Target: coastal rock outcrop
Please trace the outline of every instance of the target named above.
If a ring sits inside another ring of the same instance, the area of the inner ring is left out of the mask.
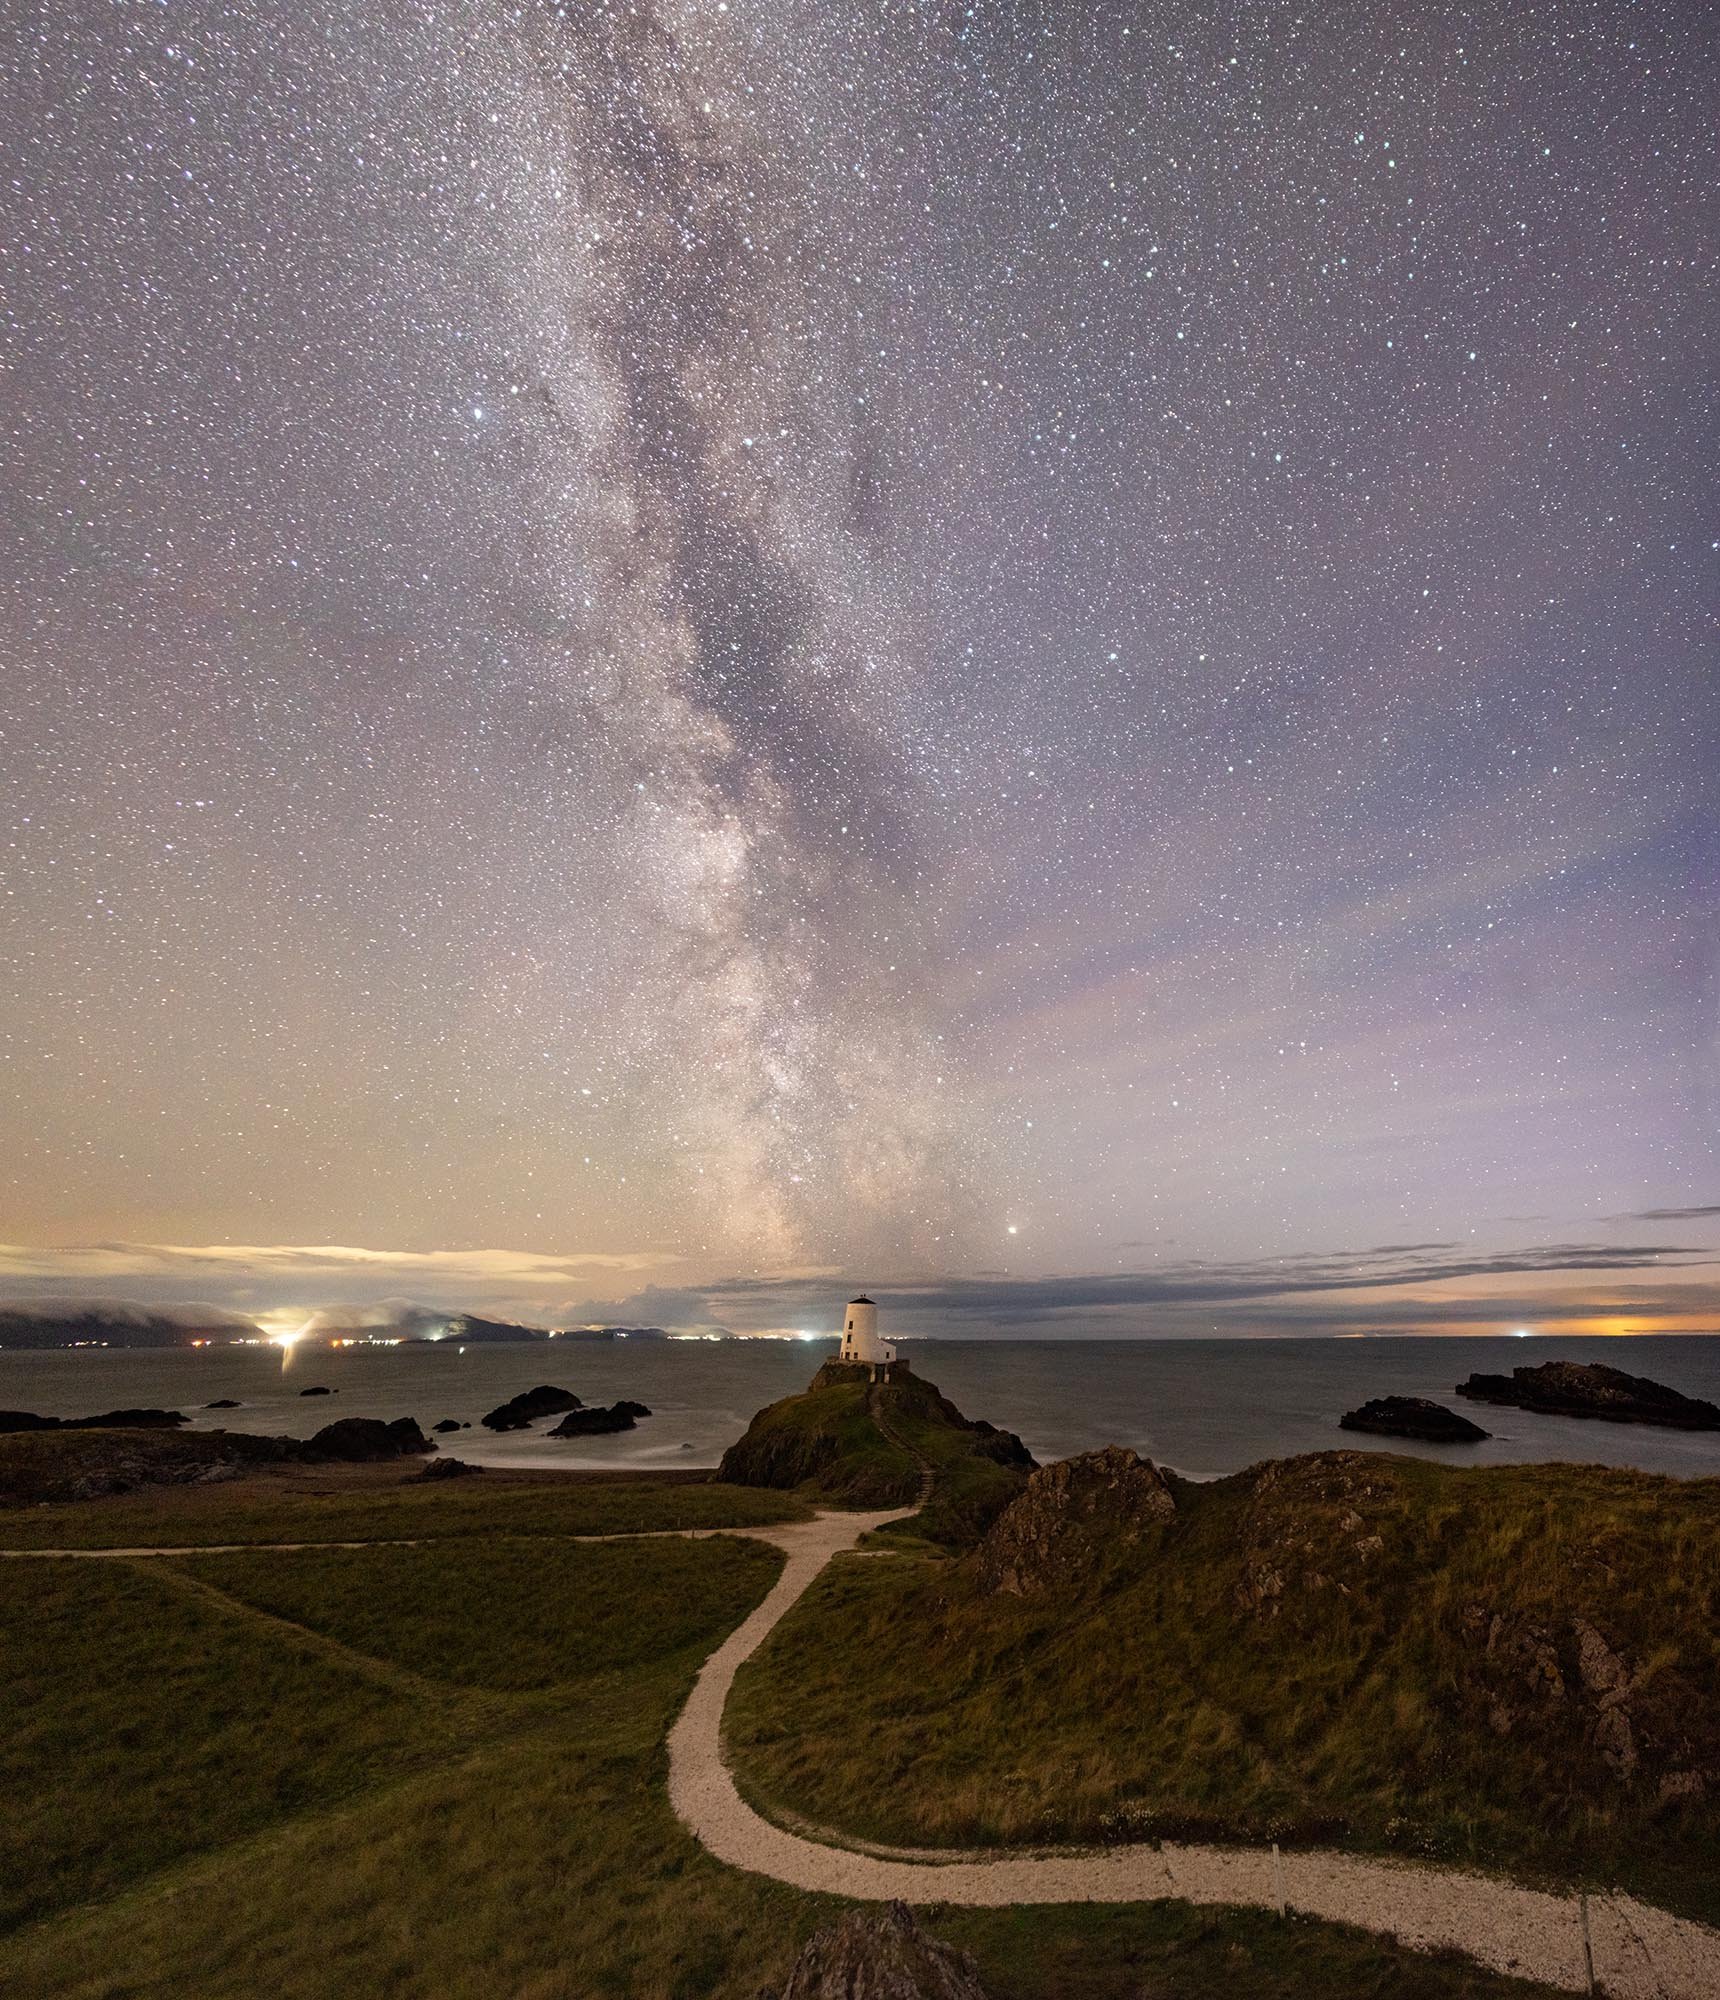
[[[1342,1429],[1442,1443],[1472,1443],[1486,1440],[1491,1434],[1476,1424],[1430,1399],[1390,1395],[1370,1400],[1339,1419]]]
[[[1233,1594],[1238,1609],[1274,1620],[1290,1607],[1300,1616],[1321,1616],[1312,1607],[1329,1594],[1339,1597],[1371,1591],[1370,1576],[1386,1548],[1400,1479],[1390,1458],[1351,1451],[1339,1451],[1269,1462],[1235,1477],[1248,1485],[1249,1499],[1239,1524],[1241,1573]]]
[[[470,1428],[469,1424],[450,1418],[446,1418],[438,1421],[431,1427],[434,1432],[440,1434],[456,1432],[463,1428]]]
[[[414,1477],[414,1481],[439,1481],[458,1478],[483,1473],[484,1466],[450,1457],[430,1459]]]
[[[78,1429],[173,1429],[190,1421],[182,1412],[151,1408],[127,1408],[84,1417],[62,1418],[19,1411],[0,1411],[0,1433]]]
[[[926,1473],[932,1474],[932,1498],[917,1518],[920,1531],[950,1546],[970,1546],[1019,1490],[1023,1476],[1035,1463],[1018,1437],[983,1421],[970,1420],[928,1380],[898,1363],[880,1380],[869,1366],[831,1362],[820,1367],[807,1389],[757,1412],[744,1435],[723,1454],[718,1477],[731,1483],[780,1489],[798,1488],[857,1507],[905,1505],[920,1497]]]
[[[774,1992],[765,1988],[760,2000],[988,2000],[975,1962],[967,1954],[923,1932],[905,1904],[895,1900],[876,1911],[851,1910],[809,1938],[783,1987]]]
[[[237,1399],[227,1398],[220,1398],[207,1403],[204,1407],[211,1410],[237,1408],[241,1406]]]
[[[313,1385],[302,1388],[298,1393],[303,1398],[328,1396],[337,1392],[324,1385]]]
[[[579,1410],[583,1407],[581,1399],[571,1391],[550,1385],[540,1385],[513,1397],[481,1418],[482,1425],[494,1431],[503,1432],[527,1428],[540,1417]]]
[[[127,1492],[143,1486],[183,1484],[238,1477],[248,1472],[270,1470],[294,1459],[299,1448],[292,1440],[223,1432],[186,1432],[171,1428],[95,1428],[72,1424],[8,1436],[0,1441],[0,1506],[84,1501]]]
[[[1539,1620],[1474,1601],[1462,1609],[1461,1630],[1473,1663],[1470,1672],[1485,1697],[1487,1727],[1498,1737],[1582,1741],[1614,1781],[1627,1785],[1648,1781],[1661,1805],[1703,1798],[1720,1783],[1720,1718],[1700,1687],[1675,1667],[1636,1663],[1588,1617],[1578,1614],[1566,1620]]]
[[[1063,1460],[1035,1471],[1024,1488],[992,1524],[979,1548],[977,1559],[983,1580],[994,1589],[1020,1596],[1082,1580],[1120,1549],[1139,1542],[1147,1531],[1171,1519],[1176,1511],[1174,1495],[1159,1468],[1125,1447],[1113,1446]]]
[[[649,1416],[649,1410],[637,1403],[619,1402],[611,1407],[585,1407],[568,1413],[546,1434],[552,1438],[565,1438],[616,1433],[636,1428],[636,1412]]]
[[[1468,1399],[1540,1413],[1644,1424],[1688,1430],[1720,1430],[1720,1406],[1604,1364],[1557,1361],[1517,1368],[1509,1376],[1474,1373],[1455,1392]]]
[[[376,1462],[404,1456],[434,1452],[438,1448],[411,1417],[388,1421],[366,1418],[346,1418],[325,1426],[299,1448],[298,1455],[308,1462]]]

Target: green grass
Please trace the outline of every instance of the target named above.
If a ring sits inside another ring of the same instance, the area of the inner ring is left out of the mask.
[[[0,1929],[55,1907],[99,1897],[198,1848],[233,1842],[274,1820],[376,1785],[440,1752],[449,1738],[450,1716],[356,1674],[290,1634],[267,1631],[186,1596],[141,1564],[11,1564],[0,1579],[0,1792]]]
[[[915,1514],[886,1532],[891,1538],[915,1536],[952,1550],[970,1547],[1021,1488],[1026,1474],[975,1453],[968,1435],[937,1420],[935,1414],[911,1400],[891,1409],[889,1420],[896,1434],[936,1468],[932,1498]]]
[[[688,1527],[745,1527],[808,1517],[807,1504],[790,1494],[704,1482],[564,1479],[513,1483],[496,1474],[445,1484],[419,1485],[402,1472],[399,1483],[310,1492],[284,1478],[251,1479],[238,1489],[220,1486],[151,1488],[112,1499],[48,1507],[0,1509],[0,1548],[189,1546],[226,1543],[466,1536],[629,1533]]]
[[[1254,1476],[1178,1488],[1179,1518],[1103,1575],[1032,1598],[988,1594],[971,1563],[906,1558],[837,1562],[739,1677],[729,1728],[744,1786],[758,1802],[873,1840],[924,1845],[1167,1837],[1211,1837],[1345,1845],[1604,1885],[1617,1882],[1711,1920],[1720,1915],[1720,1783],[1701,1798],[1661,1801],[1664,1770],[1720,1768],[1720,1482],[1679,1482],[1585,1467],[1461,1470],[1380,1454],[1295,1461],[1262,1487]],[[1631,1666],[1638,1774],[1626,1780],[1607,1763],[1597,1701],[1581,1685],[1576,1620],[1590,1622]],[[1562,1694],[1530,1687],[1534,1650],[1557,1661]]]
[[[781,1567],[781,1556],[764,1543],[727,1537],[711,1541],[555,1545],[529,1538],[460,1539],[426,1546],[208,1556],[186,1563],[190,1574],[265,1612],[310,1627],[362,1652],[454,1686],[525,1692],[681,1652],[732,1621],[734,1608],[762,1597]]]
[[[870,1509],[905,1503],[917,1495],[921,1467],[911,1452],[881,1432],[869,1412],[867,1387],[856,1380],[824,1382],[766,1407],[756,1415],[742,1440],[724,1457],[723,1478],[767,1480],[776,1487],[794,1486],[822,1500]]]
[[[47,2000],[494,2000],[752,2000],[837,1906],[719,1866],[689,1839],[666,1805],[664,1736],[703,1656],[758,1598],[777,1568],[774,1552],[721,1540],[597,1549],[459,1539],[428,1548],[200,1557],[147,1564],[28,1563],[5,1568],[8,1816],[0,1878],[63,1908],[0,1938],[0,1991]],[[995,2000],[1368,2000],[1545,2000],[1547,1991],[1325,1924],[1170,1906],[931,1912],[930,1927],[977,1954]],[[534,1650],[517,1666],[509,1635]]]
[[[724,1456],[722,1477],[754,1487],[791,1489],[820,1502],[870,1509],[907,1505],[919,1496],[924,1465],[932,1466],[935,1482],[929,1503],[891,1532],[897,1543],[927,1542],[947,1547],[968,1547],[1019,1489],[1026,1474],[989,1456],[985,1435],[968,1426],[927,1379],[907,1372],[875,1385],[859,1370],[826,1363],[807,1390],[774,1403],[756,1415],[743,1438]]]

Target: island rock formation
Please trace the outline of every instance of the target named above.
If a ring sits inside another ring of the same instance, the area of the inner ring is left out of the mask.
[[[345,1418],[329,1424],[297,1448],[295,1455],[308,1462],[373,1462],[437,1451],[436,1443],[424,1434],[414,1419],[404,1417],[391,1422],[370,1418]]]
[[[930,1481],[931,1497],[917,1518],[920,1531],[951,1546],[970,1546],[1013,1497],[1036,1462],[1018,1437],[984,1421],[969,1419],[929,1381],[898,1362],[879,1380],[870,1365],[829,1362],[818,1370],[807,1390],[780,1400],[757,1413],[743,1436],[723,1454],[718,1477],[729,1483],[805,1491],[809,1496],[867,1509],[910,1504]]]
[[[488,1413],[480,1420],[484,1426],[498,1432],[528,1428],[533,1422],[544,1416],[578,1410],[583,1407],[581,1399],[570,1391],[549,1385],[541,1385],[517,1395]]]
[[[1468,1399],[1540,1413],[1646,1424],[1688,1430],[1720,1430],[1720,1408],[1711,1402],[1693,1398],[1646,1378],[1634,1376],[1605,1364],[1555,1361],[1536,1366],[1518,1367],[1508,1376],[1475,1373],[1455,1391]]]
[[[551,1437],[562,1438],[616,1433],[634,1429],[638,1416],[649,1416],[652,1412],[643,1404],[622,1400],[612,1406],[583,1408],[570,1412],[546,1434]]]
[[[1429,1399],[1389,1395],[1371,1400],[1340,1418],[1342,1429],[1442,1443],[1472,1443],[1486,1440],[1491,1434],[1471,1421]]]

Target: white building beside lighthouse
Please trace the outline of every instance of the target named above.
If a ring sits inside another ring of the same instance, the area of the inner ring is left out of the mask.
[[[880,1339],[877,1330],[877,1307],[869,1297],[862,1295],[849,1301],[845,1309],[839,1361],[886,1366],[896,1361],[895,1346]]]

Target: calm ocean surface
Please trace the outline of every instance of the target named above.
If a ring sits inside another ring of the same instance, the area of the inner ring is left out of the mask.
[[[1620,1465],[1685,1476],[1720,1475],[1720,1433],[1688,1434],[1454,1404],[1452,1387],[1474,1369],[1496,1372],[1551,1359],[1601,1360],[1720,1403],[1720,1336],[1614,1338],[1533,1337],[1245,1341],[911,1342],[904,1351],[965,1412],[1019,1432],[1042,1461],[1117,1442],[1194,1477],[1220,1476],[1262,1459],[1334,1447],[1388,1449],[1462,1463],[1570,1460]],[[494,1465],[662,1468],[712,1466],[760,1406],[803,1387],[835,1342],[637,1342],[504,1346],[417,1345],[289,1356],[268,1349],[0,1351],[0,1406],[70,1416],[135,1405],[182,1408],[200,1425],[304,1436],[337,1416],[414,1417],[426,1427],[445,1416],[473,1421],[512,1394],[544,1381],[567,1387],[589,1402],[641,1399],[656,1413],[630,1434],[556,1444],[537,1432],[498,1437],[476,1428],[444,1441],[458,1455]],[[1336,1427],[1342,1411],[1384,1393],[1429,1395],[1468,1412],[1496,1435],[1483,1446],[1445,1447],[1358,1438]],[[237,1397],[241,1409],[208,1413],[201,1406],[218,1397]],[[300,1388],[323,1383],[338,1394],[301,1400]]]

